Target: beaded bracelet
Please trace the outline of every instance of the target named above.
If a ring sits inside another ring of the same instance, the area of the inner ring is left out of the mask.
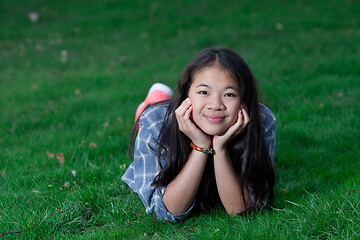
[[[204,148],[196,146],[192,141],[190,144],[190,146],[195,150],[201,152],[205,154],[213,154],[214,152],[215,151],[211,148]]]

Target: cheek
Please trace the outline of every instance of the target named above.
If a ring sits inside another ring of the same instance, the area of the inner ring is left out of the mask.
[[[192,104],[192,107],[191,118],[194,122],[195,121],[199,118],[198,114],[199,116],[199,110],[197,105],[196,104]]]
[[[232,109],[231,114],[231,118],[234,124],[236,122],[238,118],[238,114],[240,109],[240,106],[236,106]]]
[[[195,102],[197,103],[193,104],[192,105],[191,120],[197,125],[200,123],[201,119],[201,114],[202,110],[200,105],[197,101]]]
[[[238,115],[234,116],[230,124],[230,126],[234,125],[237,121],[238,119]]]

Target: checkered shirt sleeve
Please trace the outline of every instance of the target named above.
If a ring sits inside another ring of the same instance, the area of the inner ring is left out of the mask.
[[[260,115],[262,122],[262,131],[265,143],[272,161],[272,162],[274,166],[275,160],[275,140],[276,122],[276,118],[273,112],[263,104],[260,104]]]
[[[167,211],[167,210],[163,202],[163,194],[165,193],[166,187],[157,187],[153,182],[153,181],[160,171],[161,167],[159,164],[157,154],[157,145],[159,133],[165,116],[166,108],[162,106],[158,106],[147,109],[140,117],[139,124],[139,131],[135,141],[134,154],[134,160],[122,177],[123,181],[128,184],[131,189],[138,194],[146,208],[146,212],[151,214],[159,218],[164,219],[170,222],[179,222],[189,214],[195,203],[193,203],[189,210],[184,213],[179,215],[175,215]],[[166,159],[162,159],[162,166],[166,163]]]

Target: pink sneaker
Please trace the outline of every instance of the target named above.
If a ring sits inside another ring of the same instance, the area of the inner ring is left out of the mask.
[[[157,83],[153,84],[148,93],[147,96],[144,101],[138,107],[136,111],[135,120],[136,121],[146,107],[150,104],[162,101],[167,100],[171,98],[173,93],[170,87],[167,86],[161,83]]]

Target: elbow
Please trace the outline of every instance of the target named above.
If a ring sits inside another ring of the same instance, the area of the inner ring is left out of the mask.
[[[185,213],[188,208],[187,206],[178,206],[181,204],[173,204],[173,202],[171,202],[167,201],[164,197],[164,202],[163,200],[166,209],[168,212],[174,215],[180,215],[184,213]]]
[[[243,211],[237,209],[233,210],[235,209],[226,209],[228,215],[230,216],[234,216],[239,214]]]
[[[236,204],[235,204],[231,206],[224,206],[226,211],[227,212],[229,216],[240,215],[238,214],[246,213],[248,209],[248,204],[244,204],[242,203],[238,205]]]

